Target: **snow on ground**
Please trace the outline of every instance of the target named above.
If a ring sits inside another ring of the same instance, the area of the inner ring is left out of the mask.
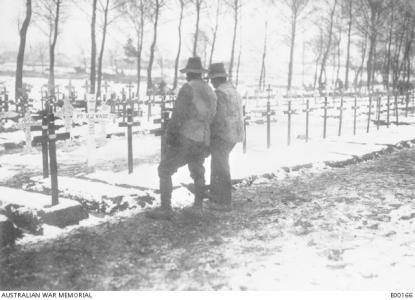
[[[43,194],[37,193],[31,193],[24,191],[0,186],[0,201],[4,205],[11,204],[15,204],[34,209],[39,210],[44,210],[51,205],[51,197]],[[62,209],[77,204],[77,202],[64,198],[60,198],[59,201],[60,202],[57,206],[53,206],[54,209]]]

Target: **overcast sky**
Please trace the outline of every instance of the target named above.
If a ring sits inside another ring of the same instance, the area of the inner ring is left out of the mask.
[[[286,73],[289,52],[286,36],[290,26],[283,19],[284,12],[281,6],[271,7],[265,4],[268,0],[246,0],[242,10],[242,64],[242,69],[259,74],[264,35],[265,20],[269,20],[269,48],[267,58],[268,69],[276,73]],[[90,1],[84,0],[66,0],[67,5],[65,22],[61,25],[60,34],[57,45],[57,51],[73,57],[80,57],[82,48],[89,57],[90,47]],[[1,52],[5,50],[17,50],[18,44],[18,18],[23,19],[25,8],[25,0],[0,0],[0,42]],[[177,49],[178,6],[172,0],[170,5],[162,10],[160,27],[158,39],[158,46],[164,59],[174,60]],[[214,61],[229,61],[232,41],[233,16],[230,10],[223,9],[220,20],[217,44],[215,52]],[[124,18],[120,17],[109,29],[106,48],[106,55],[111,50],[118,49],[122,56],[122,48],[129,36],[134,38],[134,32]],[[192,35],[194,31],[195,15],[193,6],[188,6],[183,25],[183,40],[184,44],[182,57],[186,58],[191,55],[192,41]],[[35,47],[37,43],[47,43],[47,37],[36,24],[36,17],[33,15],[33,20],[28,32],[28,48]],[[214,9],[205,8],[201,20],[201,28],[209,32],[208,28],[214,26]],[[299,32],[295,57],[296,63],[301,65],[303,54],[302,43],[303,35]],[[148,50],[152,35],[152,27],[147,25],[145,39],[145,51],[144,55],[148,55]],[[311,53],[306,48],[305,55],[306,60],[311,61]],[[308,35],[312,33],[312,27],[304,26]],[[209,5],[215,5],[216,1],[208,0]],[[98,35],[98,46],[101,38]],[[235,49],[239,49],[239,41]],[[297,72],[302,71],[297,67]]]

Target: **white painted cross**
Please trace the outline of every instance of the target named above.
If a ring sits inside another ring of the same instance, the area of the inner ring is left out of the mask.
[[[96,99],[95,94],[87,94],[87,113],[83,112],[75,112],[73,115],[74,120],[79,121],[87,121],[88,125],[87,142],[87,164],[89,169],[93,170],[94,166],[96,162],[95,151],[96,147],[95,136],[95,121],[99,121],[101,125],[113,119],[114,115],[110,114],[110,109],[108,108],[105,112],[103,111],[96,112]]]
[[[31,113],[29,109],[27,109],[23,117],[20,121],[18,127],[25,132],[25,152],[28,153],[32,151],[32,141],[31,130],[31,126],[36,125],[38,125],[38,123],[32,121],[32,118]]]
[[[74,109],[71,103],[70,104],[70,100],[69,96],[64,98],[64,103],[62,107],[55,115],[58,117],[63,119],[66,132],[67,132],[71,133],[72,125],[72,121],[74,113]],[[67,152],[70,144],[71,144],[72,140],[72,134],[70,134],[70,138],[65,140],[64,148]]]

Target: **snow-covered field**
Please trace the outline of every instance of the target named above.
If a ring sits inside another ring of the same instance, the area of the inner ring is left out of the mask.
[[[285,113],[287,99],[277,98],[271,108],[277,111],[271,124],[271,147],[267,149],[266,123],[258,124],[260,119],[265,120],[261,113],[265,111],[264,101],[253,101],[246,103],[248,112],[261,112],[253,115],[247,130],[247,153],[243,153],[241,144],[236,146],[230,158],[232,177],[237,180],[271,173],[278,176],[287,176],[287,168],[305,165],[316,170],[327,167],[326,162],[345,161],[384,149],[399,142],[415,139],[415,121],[412,103],[407,118],[404,109],[400,111],[399,122],[404,122],[408,125],[397,126],[392,124],[389,128],[382,126],[378,129],[371,121],[369,134],[367,132],[367,98],[359,99],[356,129],[356,136],[353,135],[353,108],[354,98],[345,98],[342,125],[342,135],[338,137],[339,123],[339,99],[329,99],[330,108],[328,112],[327,127],[327,138],[323,140],[322,98],[310,99],[310,104],[315,110],[310,113],[309,134],[309,143],[304,141],[305,131],[305,99],[293,99],[293,107],[297,112],[291,119],[291,145],[287,147],[288,119]],[[144,106],[144,114],[139,120],[142,126],[133,128],[133,140],[134,174],[127,174],[127,142],[124,134],[126,129],[118,127],[119,118],[112,120],[105,125],[105,133],[99,121],[95,125],[95,138],[96,148],[91,152],[88,148],[88,127],[85,123],[71,129],[72,140],[68,146],[62,142],[58,142],[59,189],[61,196],[86,203],[94,202],[102,203],[110,199],[122,199],[131,211],[137,213],[158,204],[158,184],[157,165],[159,161],[160,145],[160,138],[149,134],[149,130],[158,127],[152,120],[158,117],[158,108],[153,106],[153,115],[149,120]],[[0,148],[0,175],[1,185],[11,186],[17,189],[24,189],[30,192],[39,192],[47,193],[50,188],[50,180],[41,178],[42,168],[41,148],[34,148],[29,154],[21,149],[8,151]],[[181,168],[173,178],[175,189],[173,195],[173,204],[177,207],[183,207],[192,203],[192,194],[183,186],[191,182],[187,168]],[[24,142],[25,136],[23,130],[0,133],[0,144],[10,143],[18,144]],[[142,205],[136,200],[149,195],[155,200]],[[210,158],[205,163],[207,180],[210,176],[209,171]],[[110,201],[103,211],[114,214]],[[20,243],[32,240],[33,236],[25,236]],[[372,119],[376,119],[376,107],[374,103]],[[382,112],[380,120],[386,121],[386,112]],[[390,120],[395,121],[394,111],[390,111]],[[46,238],[49,232],[59,232],[55,230],[44,230]],[[89,221],[82,221],[81,226],[87,225]],[[96,217],[92,217],[92,224],[96,223]],[[30,198],[18,201],[33,201]],[[104,138],[108,134],[112,134],[111,138]],[[383,99],[383,109],[385,109],[385,99]],[[91,159],[88,166],[87,158]],[[65,132],[64,127],[59,132]],[[94,166],[91,170],[91,160]],[[32,84],[39,85],[40,81]]]

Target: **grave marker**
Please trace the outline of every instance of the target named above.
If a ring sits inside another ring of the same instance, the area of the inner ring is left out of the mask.
[[[309,103],[309,99],[307,99],[306,102],[306,109],[302,110],[302,111],[306,113],[306,142],[308,142],[309,138],[309,113],[314,110],[312,109],[310,109]]]
[[[289,147],[291,140],[291,115],[296,113],[296,111],[291,109],[291,102],[289,99],[288,104],[288,110],[283,113],[288,115],[288,125],[287,140],[287,144]]]
[[[68,132],[64,133],[56,134],[55,130],[57,127],[54,122],[55,122],[55,118],[53,113],[45,114],[47,123],[47,134],[40,136],[34,138],[32,145],[42,144],[42,148],[44,144],[48,144],[49,148],[50,166],[51,183],[52,195],[52,206],[59,204],[58,195],[58,170],[57,166],[56,145],[56,140],[67,140],[70,136]],[[42,117],[42,128],[44,122]]]
[[[353,135],[356,135],[356,130],[357,114],[357,110],[361,107],[357,106],[357,97],[355,94],[354,101],[354,105],[352,107],[353,111],[354,109],[353,124]]]
[[[344,100],[342,95],[340,101],[340,106],[336,108],[339,110],[339,121],[338,132],[338,136],[341,136],[342,128],[343,115],[343,111],[347,109],[344,106]]]
[[[127,134],[128,154],[128,172],[130,175],[133,171],[133,155],[132,134],[132,130],[133,126],[138,126],[141,124],[138,122],[133,122],[133,113],[131,108],[127,108],[127,122],[120,122],[119,125],[121,127],[126,127],[127,129]]]

